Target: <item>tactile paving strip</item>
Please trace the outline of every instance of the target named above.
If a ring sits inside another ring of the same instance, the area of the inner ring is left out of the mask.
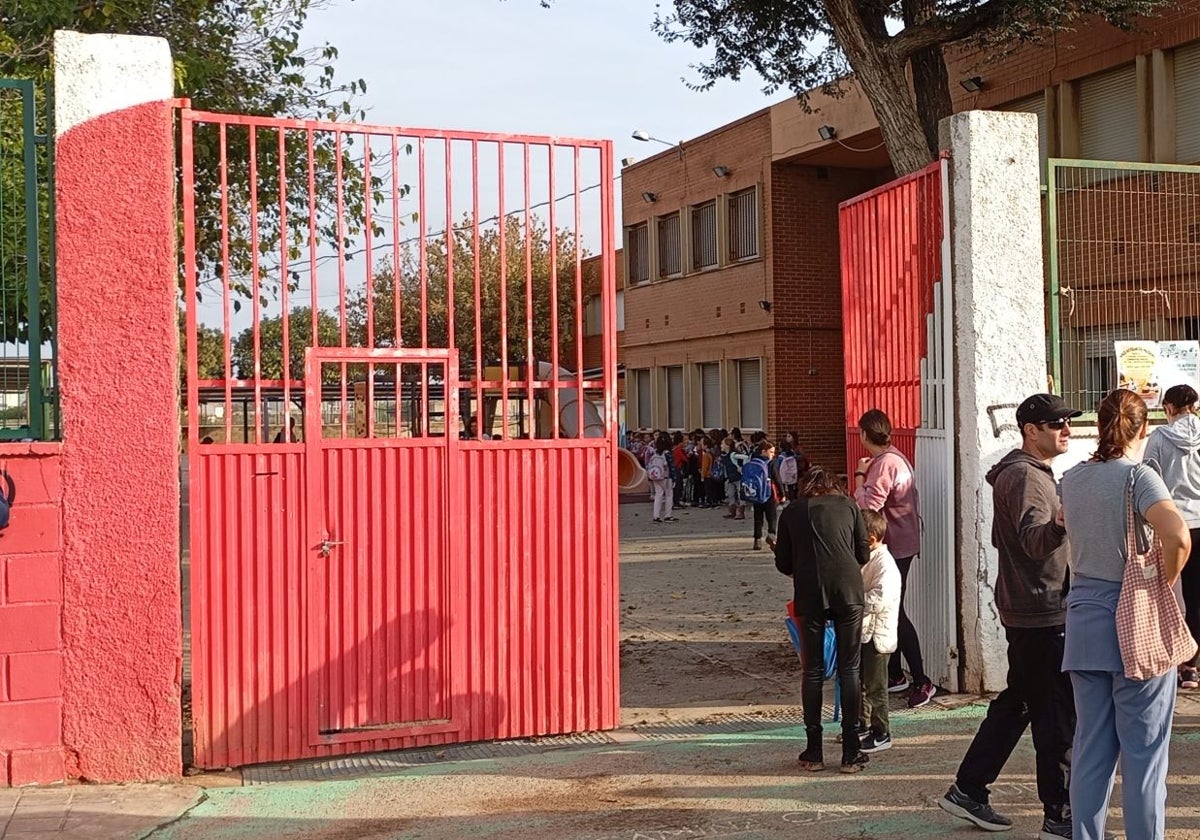
[[[426,748],[246,767],[242,770],[243,785],[255,785],[294,781],[341,779],[401,772],[412,767],[447,762],[520,756],[547,752],[558,749],[603,745],[634,740],[658,741],[687,739],[711,735],[747,733],[803,724],[802,712],[797,708],[793,710],[772,710],[759,713],[721,714],[694,721],[664,722],[636,725],[617,734],[599,732]],[[823,707],[823,719],[829,721],[832,716],[832,705]]]
[[[292,781],[308,781],[357,777],[398,772],[416,766],[445,762],[510,757],[542,753],[556,749],[614,743],[607,733],[583,733],[539,738],[434,747],[294,762],[283,764],[258,765],[244,768],[242,772],[243,785],[253,785]]]

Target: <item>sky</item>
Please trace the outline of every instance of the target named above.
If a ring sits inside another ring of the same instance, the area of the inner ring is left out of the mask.
[[[683,82],[700,78],[690,66],[707,56],[692,45],[664,43],[651,29],[657,5],[653,0],[555,0],[548,10],[536,0],[331,0],[328,7],[312,13],[305,28],[304,47],[332,44],[340,50],[334,66],[341,84],[362,78],[367,89],[354,103],[365,110],[367,124],[613,140],[615,173],[623,157],[646,158],[666,148],[658,143],[633,140],[631,133],[637,128],[672,144],[699,135],[789,96],[785,91],[766,97],[761,79],[752,72],[738,82],[723,80],[709,91],[694,91]],[[587,189],[581,197],[581,241],[592,254],[599,249],[599,192]],[[445,205],[433,178],[430,182],[425,217],[434,236],[444,229]],[[318,272],[321,306],[337,306],[336,264],[324,262]],[[509,160],[504,208],[521,207],[522,166]],[[481,161],[480,192],[491,197],[480,218],[495,212],[495,164]],[[470,194],[462,159],[456,166],[454,216],[468,208]],[[220,297],[210,295],[200,306],[201,319],[210,325],[222,322]],[[570,193],[569,163],[560,161],[554,194]],[[530,175],[536,190],[549,191],[545,168],[534,159]],[[233,315],[234,334],[251,323],[248,307]],[[580,187],[592,186],[600,174],[592,164],[582,173]],[[560,225],[569,224],[571,204],[557,204]],[[308,278],[295,291],[296,301],[308,297]],[[401,203],[405,213],[416,209],[414,194]],[[376,241],[377,257],[387,253],[386,242]],[[620,231],[619,188],[614,221]],[[406,224],[405,236],[417,233],[416,224]],[[277,300],[262,315],[276,314]],[[443,165],[431,158],[429,173]],[[349,268],[356,276],[364,271],[357,264]],[[534,202],[547,198],[535,193]]]
[[[557,0],[546,10],[535,0],[333,0],[331,7],[312,15],[305,32],[311,43],[331,42],[341,51],[335,67],[343,81],[364,78],[368,90],[360,100],[370,122],[424,127],[558,135],[613,140],[616,168],[623,157],[645,158],[664,149],[660,144],[633,140],[630,134],[638,128],[671,143],[689,139],[789,96],[785,90],[768,97],[761,92],[763,81],[753,72],[738,82],[721,81],[711,91],[691,91],[681,79],[699,80],[690,66],[706,56],[691,44],[667,44],[650,30],[657,6],[671,12],[671,4],[642,0]]]

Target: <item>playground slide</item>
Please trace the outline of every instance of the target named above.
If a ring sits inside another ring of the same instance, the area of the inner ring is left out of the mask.
[[[578,433],[580,404],[583,412],[583,437],[595,438],[604,436],[603,419],[591,401],[586,400],[580,401],[578,388],[558,388],[559,406],[558,426],[561,435],[574,436]],[[649,493],[649,486],[645,471],[634,455],[626,450],[618,449],[617,476],[618,492],[622,494]],[[538,362],[538,377],[544,381],[551,378],[552,366],[546,362]],[[560,367],[558,373],[560,379],[571,377],[572,373]]]

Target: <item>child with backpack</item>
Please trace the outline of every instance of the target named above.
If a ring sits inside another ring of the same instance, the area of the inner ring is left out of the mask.
[[[654,450],[647,460],[647,477],[651,486],[653,497],[653,521],[657,523],[678,521],[673,515],[674,471],[673,444],[670,436],[663,432],[656,441]]]
[[[726,495],[728,503],[729,511],[723,518],[745,520],[745,501],[741,495],[741,468],[746,460],[735,451],[736,440],[731,436],[726,436],[721,443],[721,455],[720,459],[726,484]]]
[[[773,550],[776,540],[777,510],[770,472],[770,464],[775,452],[775,446],[768,440],[761,440],[755,445],[754,454],[741,470],[741,497],[754,506],[754,533],[753,550],[762,550],[763,524],[766,520],[766,541]]]
[[[789,432],[784,435],[780,445],[780,450],[774,462],[774,473],[780,486],[781,495],[787,501],[793,501],[797,498],[799,479],[808,469],[809,465],[804,452],[797,447],[795,433]]]

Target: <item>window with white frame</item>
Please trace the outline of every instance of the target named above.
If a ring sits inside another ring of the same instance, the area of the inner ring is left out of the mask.
[[[696,271],[716,267],[718,263],[718,250],[716,200],[691,207],[691,268]]]
[[[640,429],[653,429],[651,373],[648,369],[631,370],[633,391],[636,396],[636,427]]]
[[[625,330],[625,303],[623,290],[617,290],[615,304],[616,312],[616,330],[619,332]]]
[[[753,187],[731,194],[727,198],[727,206],[729,258],[732,262],[758,256],[758,212],[757,189]]]
[[[631,284],[639,284],[648,282],[650,278],[649,268],[649,251],[648,224],[644,222],[639,224],[628,227],[626,233],[627,276]]]
[[[656,225],[658,252],[658,278],[662,279],[678,277],[682,275],[682,255],[680,227],[680,214],[677,212],[658,218]]]
[[[739,424],[742,429],[763,429],[763,408],[762,367],[760,359],[747,359],[737,361],[737,371],[739,395]]]
[[[702,425],[707,429],[714,429],[722,426],[721,397],[720,379],[721,375],[719,362],[699,364],[699,369],[701,388],[701,403]]]
[[[598,295],[586,298],[585,305],[585,336],[595,336],[602,334],[602,298]]]
[[[667,424],[670,429],[681,429],[685,427],[684,378],[682,366],[673,366],[665,368],[667,391]]]

